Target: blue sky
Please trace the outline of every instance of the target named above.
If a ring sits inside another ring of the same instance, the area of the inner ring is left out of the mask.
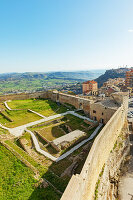
[[[83,70],[107,68],[111,68],[126,65],[133,66],[133,0],[0,0],[0,73],[7,72],[44,71],[56,71]]]

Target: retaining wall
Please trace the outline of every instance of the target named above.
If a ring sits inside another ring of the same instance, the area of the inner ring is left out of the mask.
[[[94,194],[96,183],[103,166],[107,160],[109,156],[111,150],[112,150],[115,143],[124,125],[126,119],[126,115],[127,111],[123,104],[114,114],[99,134],[96,138],[90,151],[80,175],[73,175],[61,199],[62,200],[69,200],[67,199],[76,200],[92,200],[94,196]]]

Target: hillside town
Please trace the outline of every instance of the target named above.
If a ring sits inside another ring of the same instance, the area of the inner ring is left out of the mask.
[[[103,85],[99,88],[98,89],[98,84],[97,82],[93,80],[84,82],[82,84],[82,91],[83,95],[88,96],[92,96],[109,97],[112,93],[119,92],[129,92],[129,96],[132,95],[133,89],[133,70],[132,68],[128,70],[130,71],[126,71],[125,78],[116,78],[112,79],[110,78],[105,82],[103,82]]]

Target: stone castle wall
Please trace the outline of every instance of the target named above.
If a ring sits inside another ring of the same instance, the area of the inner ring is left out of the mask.
[[[33,98],[48,98],[48,93],[46,92],[37,92],[35,93],[26,93],[14,94],[4,95],[0,95],[0,102],[2,102],[8,100],[23,100]]]
[[[92,200],[94,196],[95,188],[99,175],[104,165],[108,159],[110,154],[110,152],[113,148],[115,143],[123,128],[126,120],[128,104],[128,99],[127,95],[124,96],[123,94],[119,95],[120,94],[114,94],[113,99],[117,101],[115,102],[121,105],[115,113],[115,111],[111,112],[112,111],[107,110],[107,112],[105,113],[108,118],[106,120],[106,124],[95,140],[81,172],[79,175],[73,175],[61,199],[62,200],[69,200],[67,199],[76,200]],[[47,91],[43,92],[39,92],[27,94],[26,93],[9,95],[0,96],[0,101],[11,100],[37,98],[41,98],[50,99],[57,102],[64,103],[72,104],[74,106],[78,109],[83,109],[85,113],[90,114],[91,109],[96,104],[91,100],[90,100],[78,97],[57,92]],[[97,107],[97,112],[101,108]]]
[[[42,91],[44,92],[27,93],[14,94],[6,95],[1,95],[0,98],[0,102],[6,101],[9,100],[17,100],[35,98],[41,98],[50,99],[57,102],[63,103],[67,103],[72,105],[76,108],[79,109],[83,109],[86,114],[89,114],[90,112],[90,105],[94,102],[91,100],[82,98],[71,95],[66,94],[57,92],[55,91]]]
[[[88,99],[82,98],[76,96],[60,93],[59,94],[59,102],[62,103],[67,103],[72,105],[77,109],[82,109],[86,114],[90,114],[90,106],[93,102],[93,101]]]
[[[99,122],[101,122],[105,124],[107,123],[116,111],[116,109],[109,108],[104,106],[101,104],[93,103],[91,106],[90,111],[90,115],[93,120],[94,120],[94,117],[96,117],[96,120]],[[95,110],[95,114],[94,112]],[[103,122],[102,120],[103,118]]]
[[[81,172],[80,175],[73,175],[61,199],[62,200],[69,200],[67,199],[76,200],[91,200],[94,198],[94,194],[97,181],[100,173],[104,165],[108,159],[110,154],[110,152],[113,148],[115,143],[123,128],[125,123],[127,114],[127,110],[125,106],[124,105],[126,104],[122,104],[119,108],[114,114],[104,127],[95,140],[88,156]]]
[[[129,155],[130,151],[130,146],[129,133],[128,124],[129,123],[125,122],[124,126],[114,146],[109,155],[109,157],[101,171],[97,182],[96,184],[95,193],[95,199],[100,200],[114,200],[119,199],[118,194],[119,179],[121,171],[122,170],[120,170],[124,163],[126,159],[126,156]]]

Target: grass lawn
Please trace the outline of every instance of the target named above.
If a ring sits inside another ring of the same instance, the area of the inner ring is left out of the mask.
[[[23,164],[9,151],[4,147],[0,144],[0,199],[3,200],[31,200],[29,199],[36,200],[44,200],[42,199],[51,200],[58,200],[60,199],[60,195],[58,195],[49,185],[48,187],[44,189],[45,188],[36,187],[35,184],[37,184],[37,180],[34,179],[32,171]]]
[[[6,126],[11,128],[15,127],[29,123],[33,121],[36,121],[42,118],[37,115],[33,113],[26,111],[28,110],[23,110],[13,111],[5,110],[3,113],[11,119],[14,121],[12,122],[11,122],[4,117],[0,114],[0,123],[1,123]]]
[[[57,175],[60,175],[71,163],[72,162],[67,159],[64,160],[59,162],[58,164],[54,162],[53,162],[51,166],[51,164],[45,163],[44,166],[43,166],[36,161],[36,159],[34,159],[22,149],[19,147],[13,142],[8,140],[8,141],[5,142],[11,147],[25,159],[38,170],[41,176],[46,178],[49,181],[58,189],[63,192],[65,189],[67,185],[70,178],[69,176],[69,180],[67,177],[63,178],[58,178]],[[54,200],[54,198],[48,198],[48,200]],[[55,174],[54,175],[52,171],[51,173],[51,170],[55,172]],[[26,136],[27,140],[28,139],[30,138]],[[30,199],[32,199],[31,197]],[[38,155],[39,157],[39,154]],[[44,158],[45,160],[45,157]]]
[[[52,121],[51,124],[47,125],[41,126],[40,127],[36,125],[30,128],[31,131],[36,131],[38,132],[43,136],[50,141],[54,141],[53,140],[64,135],[64,131],[65,131],[67,135],[68,131],[66,129],[65,125],[69,126],[71,129],[73,131],[77,129],[85,132],[89,135],[95,130],[95,128],[91,130],[87,130],[86,128],[90,126],[84,122],[84,120],[77,117],[73,115],[69,114],[70,115],[65,115],[64,117],[59,120],[61,121],[60,123],[56,125],[52,125]]]
[[[0,135],[3,134],[9,134],[8,130],[6,130],[2,128],[0,128]]]
[[[67,108],[66,107],[61,105],[59,106],[54,102],[51,100],[35,99],[29,99],[25,100],[14,100],[10,102],[8,102],[9,107],[11,107],[13,109],[30,109],[35,111],[45,116],[48,116],[53,115],[58,113],[62,113],[67,111]]]
[[[61,129],[57,126],[51,126],[49,127],[40,129],[40,130],[37,131],[48,140],[51,141],[55,139],[64,135],[64,133],[62,129]]]
[[[5,107],[4,103],[0,103],[0,109],[5,109]]]
[[[90,126],[86,124],[83,119],[81,119],[73,115],[69,114],[67,115],[65,115],[64,119],[61,119],[65,121],[66,121],[66,125],[68,125],[71,129],[73,131],[77,129],[82,131],[87,132],[84,130],[86,129],[82,127],[83,124],[84,127],[88,127]]]

